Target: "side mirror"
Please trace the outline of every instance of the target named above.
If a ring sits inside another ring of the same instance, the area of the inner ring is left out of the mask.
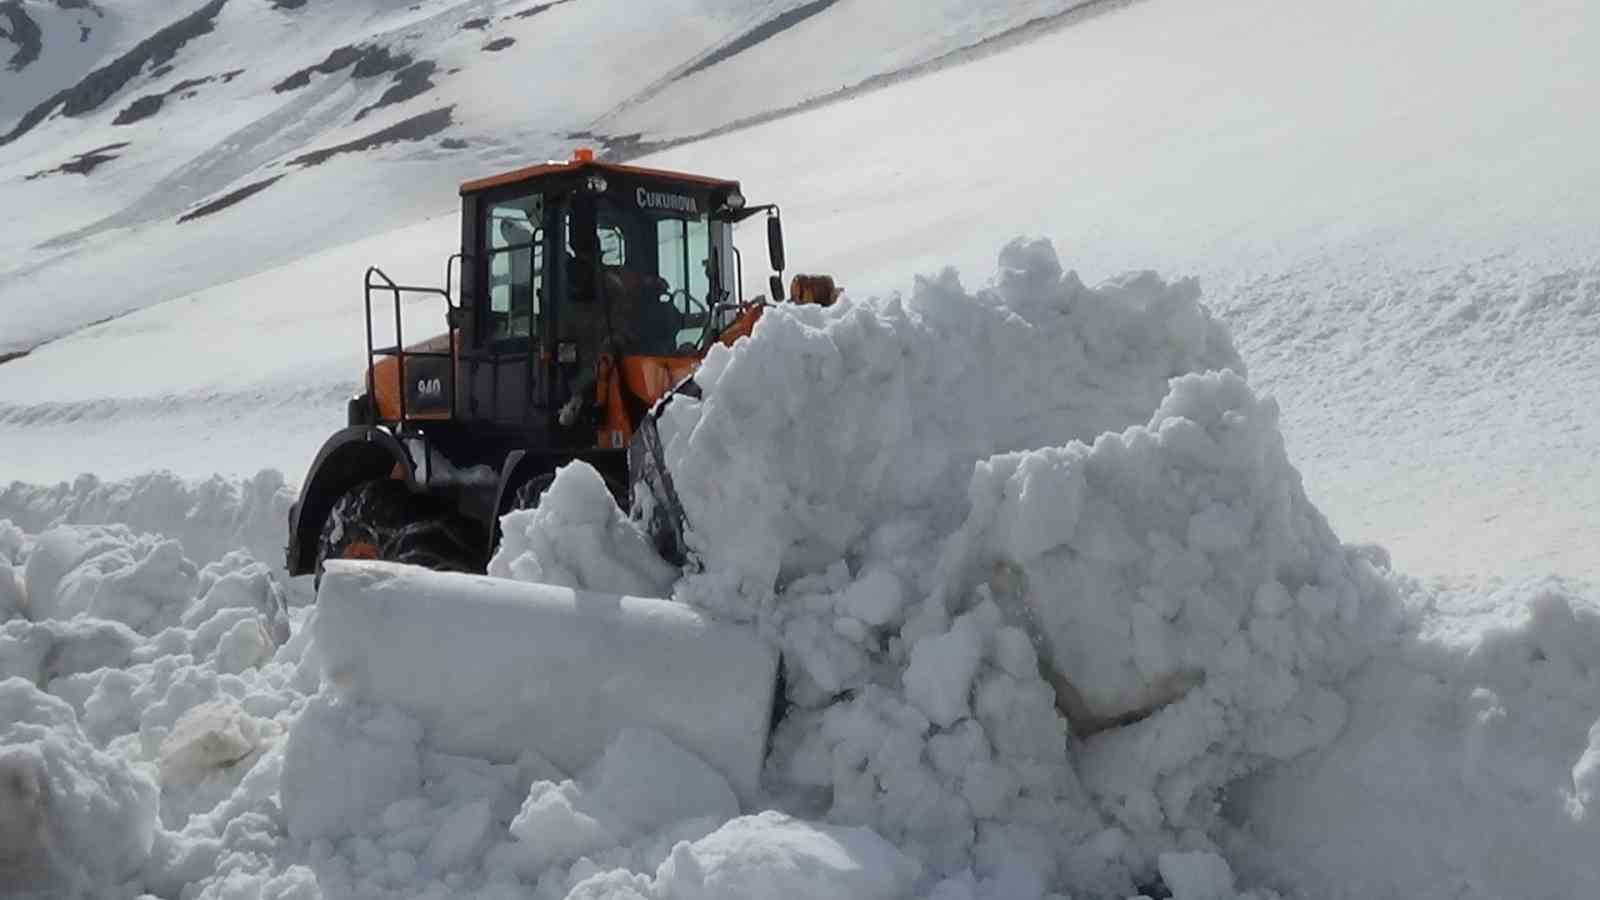
[[[767,237],[771,266],[774,271],[781,272],[785,269],[785,258],[781,220],[777,215],[770,215],[767,219]]]
[[[774,274],[769,277],[769,288],[773,302],[780,302],[785,299],[783,283],[779,275]]]

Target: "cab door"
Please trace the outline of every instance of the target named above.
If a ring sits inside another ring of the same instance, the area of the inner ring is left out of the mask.
[[[476,245],[483,249],[475,263],[481,301],[475,304],[474,345],[467,368],[470,381],[469,413],[473,418],[511,425],[535,426],[543,423],[546,407],[539,347],[550,318],[549,295],[545,264],[551,244],[552,216],[544,194],[536,192],[480,201]]]

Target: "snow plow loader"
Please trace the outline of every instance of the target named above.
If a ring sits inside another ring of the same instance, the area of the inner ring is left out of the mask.
[[[501,515],[536,506],[558,468],[577,459],[593,466],[668,562],[687,564],[682,513],[654,424],[674,393],[696,394],[692,374],[709,349],[749,333],[769,302],[832,304],[838,292],[829,277],[796,275],[785,298],[783,241],[778,207],[747,205],[736,181],[601,162],[582,149],[569,161],[548,163],[466,183],[461,188],[461,250],[447,261],[443,288],[398,284],[374,266],[365,275],[367,362],[364,390],[349,402],[347,424],[320,447],[289,515],[287,569],[319,579],[318,635],[329,679],[359,697],[398,704],[419,719],[446,750],[509,760],[528,748],[571,770],[598,754],[611,734],[629,725],[654,725],[723,770],[742,795],[752,793],[774,710],[779,670],[775,651],[747,630],[710,622],[681,604],[398,566],[401,562],[444,572],[483,573],[498,541]],[[744,300],[734,224],[765,214],[772,297]],[[420,302],[441,302],[447,329],[410,345],[403,335],[406,314]]]

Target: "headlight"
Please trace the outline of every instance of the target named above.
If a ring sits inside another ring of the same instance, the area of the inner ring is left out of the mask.
[[[745,205],[746,201],[743,195],[737,191],[731,191],[724,199],[723,203],[726,208],[732,210],[741,210]]]
[[[597,175],[590,175],[587,180],[587,187],[590,192],[597,193],[603,193],[607,190],[608,186],[607,182],[603,176]]]

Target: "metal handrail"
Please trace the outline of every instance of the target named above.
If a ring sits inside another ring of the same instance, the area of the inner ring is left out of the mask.
[[[451,313],[460,308],[450,293],[451,276],[454,265],[462,256],[458,253],[447,258],[444,288],[398,284],[377,266],[369,266],[364,276],[365,316],[367,367],[366,373],[369,420],[378,421],[378,413],[373,370],[376,356],[392,356],[396,358],[400,411],[399,428],[402,433],[408,429],[410,420],[405,387],[407,355],[422,358],[450,358],[454,364],[458,351]],[[403,334],[402,294],[434,294],[444,299],[447,307],[447,332],[450,342],[450,351],[407,351]],[[391,348],[374,348],[372,303],[374,290],[392,294],[395,334],[395,345]],[[457,417],[455,374],[456,366],[452,365],[449,399],[449,415],[452,420]]]

